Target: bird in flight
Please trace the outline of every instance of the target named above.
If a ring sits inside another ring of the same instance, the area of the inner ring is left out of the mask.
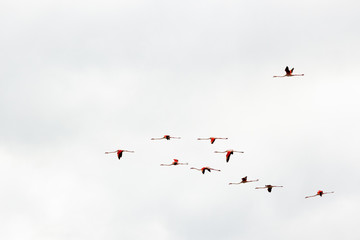
[[[271,192],[273,187],[284,187],[282,186],[277,186],[269,185],[265,185],[265,187],[257,187],[254,189],[267,189],[269,193],[270,192]]]
[[[220,170],[208,167],[204,167],[200,169],[192,167],[189,169],[194,169],[200,171],[204,174],[206,170],[207,171],[211,172],[211,170],[218,171],[222,171]]]
[[[222,139],[226,140],[229,138],[223,138],[215,137],[211,137],[209,138],[197,138],[197,140],[210,140],[211,144],[213,144],[214,143],[216,139]]]
[[[286,74],[282,76],[272,76],[275,77],[285,77],[300,76],[304,76],[304,74],[293,74],[294,68],[291,69],[291,71],[287,65],[285,69]]]
[[[172,137],[169,135],[164,135],[163,137],[159,138],[151,138],[151,140],[162,140],[163,139],[170,140],[171,138],[176,139],[180,139],[180,137]]]
[[[117,150],[115,151],[109,152],[105,152],[105,154],[116,153],[117,153],[117,154],[119,161],[122,156],[123,152],[127,152],[134,153],[134,151],[124,150]]]
[[[253,182],[259,181],[259,179],[251,180],[247,180],[247,176],[246,176],[244,177],[243,177],[241,182],[237,183],[229,183],[229,185],[236,184],[240,184],[244,183]]]
[[[325,194],[329,194],[334,193],[334,191],[330,192],[324,192],[321,190],[320,189],[317,193],[317,194],[310,196],[306,196],[305,198],[315,197],[318,196],[323,197],[321,196]]]
[[[188,165],[188,163],[178,163],[180,162],[176,159],[173,159],[173,162],[170,164],[160,164],[160,166],[165,166],[180,165]]]
[[[230,158],[230,157],[234,152],[243,153],[245,152],[242,151],[228,150],[224,151],[220,152],[222,151],[216,151],[213,153],[226,153],[226,162],[229,162]]]

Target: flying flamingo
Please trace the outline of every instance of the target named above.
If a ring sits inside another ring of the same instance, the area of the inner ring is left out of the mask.
[[[172,163],[170,164],[160,164],[160,166],[165,166],[180,165],[188,165],[188,163],[179,163],[177,159],[174,159]]]
[[[215,137],[212,137],[208,138],[197,138],[197,140],[210,140],[211,142],[212,145],[214,143],[216,139],[222,139],[226,140],[229,138],[223,138]]]
[[[257,187],[254,189],[267,189],[269,193],[270,192],[271,192],[273,187],[284,187],[282,186],[277,186],[269,185],[265,185],[265,187]]]
[[[243,177],[241,182],[237,183],[229,183],[229,185],[236,184],[240,184],[244,183],[253,182],[259,181],[259,179],[253,180],[247,180],[247,176],[246,176],[244,177]]]
[[[222,152],[218,151],[213,152],[216,153],[226,153],[226,162],[229,162],[230,158],[230,157],[234,152],[243,153],[245,152],[242,151],[227,150]]]
[[[194,169],[200,171],[204,174],[206,170],[210,172],[212,171],[210,170],[218,171],[222,171],[220,170],[208,167],[204,167],[200,169],[192,167],[189,169]]]
[[[329,194],[334,193],[334,191],[330,192],[324,192],[321,190],[319,190],[316,195],[308,196],[304,197],[307,198],[319,196],[322,197],[323,194]]]
[[[151,138],[151,140],[160,140],[164,139],[169,140],[172,138],[176,139],[180,139],[180,137],[172,137],[169,135],[164,135],[163,137],[159,138]]]
[[[285,77],[300,76],[304,76],[304,74],[293,74],[293,72],[294,68],[293,67],[290,71],[288,66],[287,65],[285,69],[286,74],[282,76],[272,76],[275,77]]]
[[[116,153],[117,153],[117,154],[119,161],[122,156],[123,152],[127,152],[134,153],[134,151],[124,150],[117,150],[115,151],[109,152],[105,152],[105,154]]]

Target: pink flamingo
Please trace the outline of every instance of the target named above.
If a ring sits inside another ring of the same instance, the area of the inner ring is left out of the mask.
[[[229,138],[223,138],[215,137],[211,137],[209,138],[197,138],[197,140],[210,140],[211,144],[213,144],[214,143],[216,139],[222,139],[226,140]]]
[[[293,67],[290,71],[288,66],[287,65],[285,69],[286,74],[282,76],[272,76],[275,77],[285,77],[300,76],[304,76],[304,74],[293,74],[293,72],[294,68]]]
[[[194,169],[200,171],[204,174],[206,170],[207,171],[211,172],[211,170],[218,171],[222,171],[220,170],[208,167],[204,167],[200,169],[192,167],[189,169]]]
[[[164,139],[169,140],[172,138],[176,139],[180,139],[180,137],[172,137],[169,135],[164,135],[163,137],[159,138],[151,138],[151,140],[160,140]]]
[[[245,152],[242,151],[227,150],[222,152],[218,151],[213,152],[216,153],[226,153],[226,162],[229,162],[230,157],[234,152],[243,153]]]
[[[160,164],[160,166],[165,166],[180,165],[188,165],[188,163],[179,163],[177,159],[173,159],[173,162],[170,164]]]
[[[243,177],[241,182],[237,183],[229,183],[229,185],[236,184],[240,184],[244,183],[253,182],[259,181],[259,179],[251,180],[247,180],[247,176],[246,176],[244,177]]]
[[[254,189],[267,189],[269,193],[270,192],[271,192],[273,187],[284,187],[282,186],[277,186],[269,185],[265,185],[265,187],[257,187]]]
[[[308,196],[304,197],[307,198],[319,196],[322,197],[322,195],[326,194],[330,194],[335,192],[334,191],[330,192],[324,192],[321,190],[319,190],[316,195]]]
[[[115,151],[109,152],[105,152],[105,154],[116,153],[117,153],[117,154],[119,161],[122,156],[123,152],[127,152],[134,153],[134,151],[124,150],[117,150]]]

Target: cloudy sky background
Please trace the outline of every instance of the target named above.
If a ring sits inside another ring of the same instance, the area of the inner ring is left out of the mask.
[[[360,212],[359,169],[360,103],[358,70],[360,63],[359,3],[355,1],[233,1],[229,0],[195,1],[6,1],[0,1],[0,85],[1,132],[0,137],[0,213],[0,238],[5,239],[214,239],[347,239],[358,239],[360,235],[358,225]],[[306,76],[299,78],[272,78],[273,75],[283,75],[286,64]],[[242,155],[234,153],[229,163],[225,163],[225,155],[212,153],[216,150],[223,151],[230,148],[246,151]],[[260,182],[229,187],[228,182],[240,181],[245,174],[251,179],[259,178]],[[189,171],[190,167],[209,166],[223,170],[203,175],[198,171]],[[336,193],[322,198],[303,199],[320,189]],[[134,150],[135,154],[125,153],[120,162],[115,155],[103,154],[118,149]],[[174,157],[191,165],[162,168],[160,163],[170,163]],[[181,136],[182,140],[150,141],[150,137],[160,137],[165,134]],[[264,184],[285,185],[271,192],[253,189]],[[196,137],[229,137],[227,141],[216,141],[213,145]]]

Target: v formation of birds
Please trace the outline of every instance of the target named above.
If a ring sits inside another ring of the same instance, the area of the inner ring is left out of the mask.
[[[213,153],[226,153],[226,162],[229,162],[231,156],[235,153],[245,153],[242,151],[237,151],[230,149],[223,151],[216,151]],[[290,69],[287,65],[285,69],[286,74],[279,76],[272,76],[275,77],[285,77],[304,76],[304,74],[293,74],[294,68]],[[203,175],[207,172],[216,171],[220,172],[221,170],[205,166],[206,167],[198,168],[192,167],[189,169],[200,171]],[[247,176],[241,178],[241,181],[236,183],[229,183],[229,185],[235,185],[242,184],[259,181],[259,179],[249,180],[248,181]],[[115,150],[117,151],[105,152],[105,154],[116,153],[119,160],[120,160],[124,152],[134,153],[134,151],[126,150]],[[320,189],[316,194],[304,197],[307,199],[318,196],[322,197],[325,194],[330,194],[335,192],[333,191],[329,192],[325,192]],[[173,159],[173,163],[164,164],[160,164],[160,166],[169,166],[188,165],[188,163],[182,163],[177,159]],[[217,139],[226,140],[229,138],[215,137],[211,137],[207,138],[197,138],[197,140],[209,140],[212,145]],[[268,193],[272,192],[272,189],[276,187],[282,187],[284,186],[270,185],[269,184],[262,187],[255,187],[255,189],[267,189]],[[151,138],[151,140],[160,140],[167,139],[165,140],[178,139],[182,139],[179,137],[175,137],[168,135],[164,135],[163,137],[155,138]]]

